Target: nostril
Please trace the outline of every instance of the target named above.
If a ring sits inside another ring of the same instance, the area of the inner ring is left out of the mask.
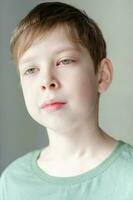
[[[55,84],[53,83],[50,85],[53,87],[55,87]]]
[[[53,83],[48,86],[53,88],[57,86]],[[43,85],[42,84],[41,89],[45,90],[43,89],[45,89],[47,88]]]
[[[45,89],[45,86],[41,86],[41,89]]]
[[[58,86],[57,82],[54,80],[48,83],[44,84],[41,85],[41,89],[43,89],[43,90],[47,88],[47,87],[50,88],[57,88]]]

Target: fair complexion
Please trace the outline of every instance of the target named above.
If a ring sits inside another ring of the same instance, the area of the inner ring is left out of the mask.
[[[106,91],[111,83],[112,77],[112,65],[109,59],[104,58],[99,65],[99,69],[97,74],[95,74],[93,62],[87,49],[71,42],[67,36],[64,27],[58,27],[50,32],[43,38],[32,45],[22,56],[19,61],[19,68],[21,84],[26,106],[29,113],[33,119],[43,126],[46,127],[49,139],[49,145],[42,151],[38,160],[38,164],[41,168],[49,173],[49,174],[59,176],[69,176],[78,174],[94,167],[104,160],[112,151],[117,142],[117,141],[102,131],[98,124],[98,94]],[[41,104],[50,99],[57,99],[66,103],[61,109],[55,110],[47,110],[41,109]]]

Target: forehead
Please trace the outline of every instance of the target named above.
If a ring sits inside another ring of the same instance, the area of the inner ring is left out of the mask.
[[[83,48],[79,43],[79,42],[73,40],[64,27],[60,26],[58,26],[53,30],[48,32],[43,36],[39,37],[35,40],[34,41],[30,47],[26,50],[22,56],[19,61],[19,63],[23,63],[27,62],[31,59],[36,55],[37,56],[41,55],[43,53],[44,55],[51,54],[58,54],[67,51],[75,51],[80,52]]]

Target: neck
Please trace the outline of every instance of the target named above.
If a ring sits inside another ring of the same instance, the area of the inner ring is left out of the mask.
[[[106,143],[107,140],[111,139],[111,137],[104,133],[98,126],[94,126],[88,127],[88,123],[86,126],[82,124],[80,126],[63,131],[59,132],[60,131],[57,132],[47,129],[49,138],[49,145],[48,147],[51,158],[63,160],[76,159],[80,159],[90,155],[90,158],[94,153],[94,152],[98,151],[99,147]]]

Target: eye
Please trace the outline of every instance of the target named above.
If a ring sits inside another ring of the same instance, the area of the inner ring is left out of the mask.
[[[30,68],[26,70],[24,74],[27,75],[33,74],[39,70],[38,68]]]
[[[61,60],[61,61],[57,63],[57,65],[61,64],[66,65],[73,63],[71,62],[76,62],[74,60],[70,59],[65,59]]]

